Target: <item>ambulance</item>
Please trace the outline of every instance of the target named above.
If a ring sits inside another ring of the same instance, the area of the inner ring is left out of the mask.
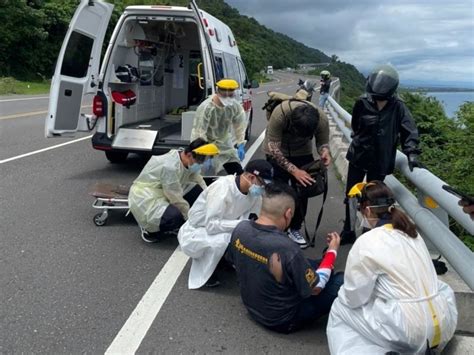
[[[253,112],[251,89],[258,87],[258,82],[249,80],[232,31],[226,24],[206,12],[199,9],[193,0],[188,7],[154,5],[126,7],[115,27],[101,64],[102,47],[113,8],[112,4],[98,0],[82,0],[73,17],[61,48],[51,86],[49,106],[45,124],[45,136],[50,137],[72,136],[79,131],[93,131],[92,144],[94,149],[103,151],[110,162],[117,163],[125,161],[130,152],[147,155],[165,153],[171,149],[188,145],[196,109],[205,98],[215,93],[215,83],[223,78],[233,78],[240,84],[235,96],[241,103],[246,113],[248,121],[246,135],[250,138]],[[87,102],[92,102],[92,114],[86,114],[83,110]]]

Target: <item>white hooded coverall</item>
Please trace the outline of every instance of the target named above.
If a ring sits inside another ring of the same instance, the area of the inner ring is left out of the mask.
[[[179,231],[178,238],[182,252],[192,258],[192,262],[188,284],[189,289],[196,289],[202,287],[211,276],[223,255],[230,241],[232,232],[239,222],[247,218],[252,213],[259,214],[261,207],[261,196],[255,197],[244,194],[237,187],[234,175],[228,175],[217,180],[202,192],[189,211],[189,218]]]
[[[188,211],[190,206],[183,196],[193,188],[198,183],[204,190],[206,187],[205,181],[199,173],[193,173],[182,164],[179,154],[181,150],[171,150],[167,153],[160,156],[152,156],[140,174],[131,186],[129,194],[129,202],[130,210],[140,226],[148,232],[158,232],[161,219],[167,207],[172,204],[180,210],[183,215],[184,219],[187,219]]]
[[[344,282],[331,309],[327,327],[327,335],[331,354],[384,354],[389,351],[396,351],[402,354],[424,354],[428,340],[431,347],[438,345],[437,350],[441,351],[453,335],[457,325],[457,310],[453,291],[448,285],[438,280],[430,255],[423,240],[420,236],[412,238],[388,224],[369,231],[358,238],[350,251],[345,269]]]
[[[192,141],[198,138],[202,138],[211,143],[216,144],[219,149],[220,153],[211,160],[216,173],[222,170],[225,163],[234,162],[240,162],[234,144],[245,143],[245,133],[247,126],[247,118],[242,106],[236,99],[233,104],[225,107],[219,107],[212,101],[214,96],[210,96],[200,104],[196,111],[193,123],[193,127],[190,140]]]

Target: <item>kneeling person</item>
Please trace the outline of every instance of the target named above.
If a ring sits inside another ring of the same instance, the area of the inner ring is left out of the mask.
[[[276,331],[286,333],[296,330],[322,316],[329,313],[332,304],[342,283],[343,278],[342,274],[330,275],[339,248],[340,238],[337,233],[331,233],[328,238],[328,250],[320,263],[305,258],[299,246],[290,240],[284,232],[290,224],[295,209],[295,192],[286,184],[270,184],[266,186],[260,217],[255,221],[245,221],[240,223],[233,232],[227,258],[235,267],[238,275],[242,300],[253,319],[265,326]],[[316,271],[316,264],[320,265]]]
[[[129,200],[130,210],[141,228],[142,232],[142,239],[146,242],[156,242],[163,233],[177,231],[187,218],[189,209],[198,196],[206,186],[204,180],[200,174],[201,166],[208,157],[216,155],[219,151],[214,144],[208,144],[204,139],[196,139],[187,147],[183,150],[171,150],[164,155],[151,157],[138,177],[132,184],[129,194]]]
[[[261,195],[264,189],[264,185],[272,179],[272,167],[266,160],[253,160],[248,163],[242,175],[230,175],[220,178],[210,185],[199,197],[189,212],[189,218],[179,231],[178,238],[182,251],[192,259],[188,285],[191,290],[204,286],[217,286],[218,283],[213,273],[217,265],[224,254],[229,243],[232,232],[239,222],[248,218],[251,213],[259,214],[261,206]]]

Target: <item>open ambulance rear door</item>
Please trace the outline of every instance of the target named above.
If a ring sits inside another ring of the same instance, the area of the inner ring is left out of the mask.
[[[199,22],[198,26],[201,30],[200,31],[201,48],[203,56],[203,61],[205,64],[205,70],[204,70],[206,85],[200,88],[206,89],[205,96],[206,97],[212,94],[215,87],[215,60],[213,51],[208,31],[213,31],[209,27],[207,20],[203,16],[201,11],[198,7],[194,0],[191,0],[189,8],[194,11],[195,17]],[[201,78],[198,79],[201,81]]]
[[[82,0],[77,9],[71,21],[59,54],[51,87],[48,113],[45,124],[45,133],[46,137],[73,135],[78,129],[82,99],[85,94],[94,94],[97,90],[101,51],[109,20],[113,9],[113,5],[99,0]]]

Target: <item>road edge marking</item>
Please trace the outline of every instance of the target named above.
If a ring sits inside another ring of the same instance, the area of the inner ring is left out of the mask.
[[[24,98],[6,99],[0,99],[0,103],[3,102],[12,102],[19,101],[36,100],[45,99],[49,99],[49,96],[42,96],[40,97],[32,97]]]

